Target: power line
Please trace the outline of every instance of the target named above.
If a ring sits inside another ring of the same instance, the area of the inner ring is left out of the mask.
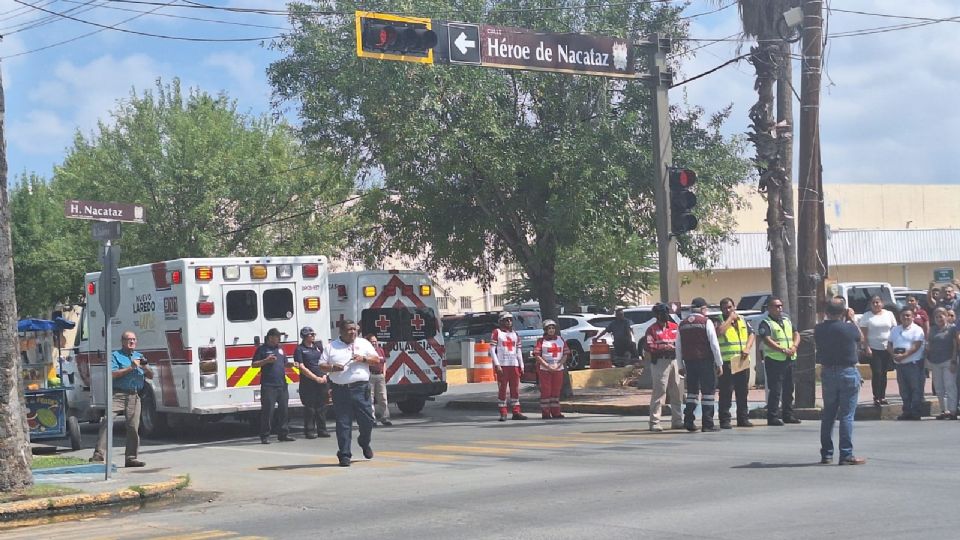
[[[13,0],[14,2],[32,7],[33,9],[41,11],[67,19],[97,27],[107,30],[112,30],[120,32],[143,36],[182,41],[201,42],[239,42],[262,41],[280,38],[282,36],[273,36],[250,38],[202,38],[178,36],[164,35],[119,28],[118,26],[128,21],[122,21],[113,25],[105,25],[49,10],[29,4],[21,0]],[[177,0],[172,0],[168,5]],[[151,12],[143,12],[144,15]]]
[[[213,19],[198,17],[194,17],[164,13],[153,13],[154,16],[161,17],[222,24],[285,31],[290,30],[290,28],[232,21],[228,21],[220,19]],[[136,13],[148,13],[141,10],[116,6],[112,6],[101,4],[99,7],[112,10]],[[80,3],[79,0],[59,0],[68,3]],[[170,6],[174,8],[183,6]]]
[[[941,18],[935,18],[911,16],[890,14],[852,10],[833,8],[828,7],[828,11],[832,11],[840,13],[846,13],[880,17],[922,21],[939,22],[958,22],[957,17]]]
[[[711,69],[689,78],[677,83],[671,84],[671,89],[688,83],[713,73],[727,66],[750,56],[749,52],[748,54],[743,54],[727,61]]]

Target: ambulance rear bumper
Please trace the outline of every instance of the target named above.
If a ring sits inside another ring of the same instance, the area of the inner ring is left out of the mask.
[[[190,410],[190,414],[203,415],[235,414],[247,412],[259,412],[261,408],[260,402],[248,402],[248,403],[221,405],[212,405],[195,407]],[[288,408],[301,408],[303,403],[298,399],[290,399],[288,403]]]
[[[437,382],[433,383],[399,384],[387,385],[388,400],[391,402],[402,401],[410,397],[419,397],[426,398],[442,394],[447,391],[448,387],[447,382]]]

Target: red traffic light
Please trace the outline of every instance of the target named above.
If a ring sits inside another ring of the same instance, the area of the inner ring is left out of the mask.
[[[696,173],[692,170],[676,168],[670,169],[669,180],[671,189],[688,189],[697,183]]]
[[[421,23],[398,21],[388,21],[372,18],[362,18],[361,48],[366,51],[407,55],[422,57],[428,56],[430,52],[438,43],[438,35],[432,30],[427,28]]]

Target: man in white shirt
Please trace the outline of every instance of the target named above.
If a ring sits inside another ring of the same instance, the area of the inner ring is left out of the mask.
[[[911,309],[905,308],[900,312],[901,324],[891,330],[887,347],[894,361],[897,373],[897,380],[903,404],[903,413],[896,418],[900,420],[920,420],[922,415],[923,395],[923,388],[925,380],[923,357],[925,336],[922,329],[917,325],[913,323],[914,313]]]
[[[353,320],[346,320],[340,323],[340,336],[325,347],[319,362],[321,369],[329,373],[328,377],[332,391],[334,413],[336,418],[336,432],[338,444],[338,456],[340,467],[349,467],[351,463],[351,449],[352,425],[355,418],[359,429],[358,442],[366,459],[373,459],[374,453],[370,445],[374,420],[369,395],[370,364],[379,364],[380,358],[375,349],[367,340],[358,336],[358,326]]]

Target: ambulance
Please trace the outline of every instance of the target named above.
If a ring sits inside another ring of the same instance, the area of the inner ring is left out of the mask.
[[[339,324],[347,319],[358,322],[361,336],[375,334],[387,357],[384,371],[389,402],[396,402],[400,410],[408,415],[422,411],[426,401],[447,391],[443,340],[433,280],[423,272],[408,270],[364,270],[330,274],[329,283],[330,331],[335,337],[339,335]]]
[[[85,275],[86,301],[77,356],[77,370],[91,393],[91,406],[102,410],[105,405],[105,364],[109,351],[119,349],[121,334],[128,329],[138,334],[137,350],[144,354],[155,374],[144,389],[141,408],[141,433],[147,436],[161,434],[187,420],[217,420],[231,413],[256,423],[260,406],[260,369],[251,367],[251,358],[271,327],[281,331],[281,344],[291,361],[301,326],[311,326],[317,333],[317,339],[329,340],[330,316],[327,304],[328,262],[325,256],[185,258],[119,269],[121,301],[111,325],[111,344],[105,345],[105,317],[97,293],[100,272]],[[299,372],[290,366],[286,372],[291,407],[301,407],[298,394]]]

